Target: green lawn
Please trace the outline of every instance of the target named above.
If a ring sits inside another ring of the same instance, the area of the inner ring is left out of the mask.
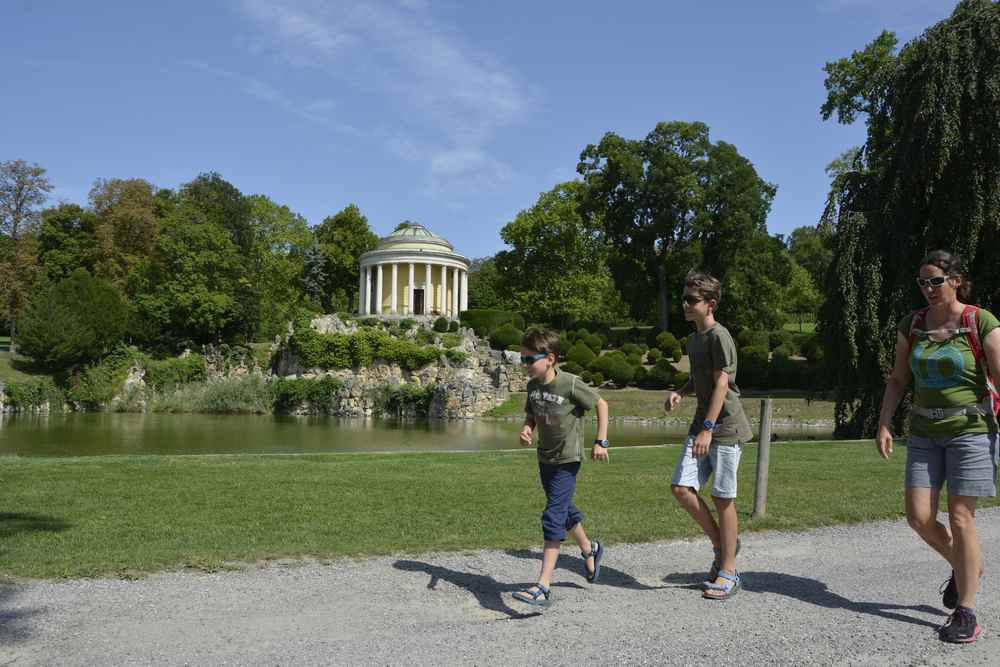
[[[816,326],[816,322],[803,322],[801,325],[797,322],[788,322],[783,325],[783,329],[795,333],[814,333]]]
[[[283,557],[329,557],[437,550],[526,547],[540,542],[538,517],[544,501],[531,451],[513,453],[263,456],[100,457],[68,459],[7,458],[0,463],[0,484],[4,490],[0,518],[0,578],[113,575],[130,576],[167,567],[220,568],[229,563]],[[902,480],[906,448],[900,445],[891,463],[881,462],[870,443],[783,443],[772,446],[769,518],[750,523],[756,447],[747,447],[741,470],[740,518],[747,529],[792,529],[902,517]],[[696,535],[696,528],[670,497],[669,480],[680,446],[612,450],[611,464],[586,463],[581,474],[577,501],[586,514],[589,531],[609,542],[636,542]]]
[[[685,398],[679,408],[668,416],[663,410],[663,403],[667,392],[663,390],[649,390],[629,388],[620,390],[608,389],[601,389],[600,394],[609,403],[609,412],[612,417],[630,416],[635,417],[668,417],[686,421],[692,418],[696,406],[692,397]],[[808,401],[803,398],[792,396],[773,397],[773,419],[791,419],[797,422],[813,422],[819,420],[834,420],[834,401],[816,400]],[[523,416],[525,393],[515,393],[506,402],[490,411],[486,416],[495,417]],[[761,397],[744,395],[742,400],[745,411],[750,419],[759,419]]]
[[[40,377],[51,377],[51,375],[27,372],[23,364],[18,367],[12,359],[9,351],[10,341],[10,336],[0,336],[0,382],[15,382],[24,381]]]

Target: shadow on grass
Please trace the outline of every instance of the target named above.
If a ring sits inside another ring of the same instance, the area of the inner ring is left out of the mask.
[[[21,533],[42,532],[61,532],[70,528],[71,524],[58,518],[44,515],[25,513],[16,513],[0,512],[0,538],[9,538]]]
[[[501,595],[522,590],[532,584],[504,584],[488,576],[459,571],[419,561],[407,560],[399,560],[392,564],[396,569],[412,572],[423,572],[431,577],[426,588],[434,590],[441,579],[473,594],[482,608],[504,614],[510,619],[517,620],[539,616],[540,612],[524,613],[508,606]],[[575,584],[554,583],[552,587],[563,587],[582,588]]]
[[[641,583],[629,574],[611,567],[602,562],[601,573],[597,585],[604,585],[633,590],[654,590],[668,588],[665,586],[651,586]],[[558,558],[556,566],[578,572],[585,577],[586,573],[586,564],[582,558],[561,553]],[[507,555],[525,559],[541,560],[542,553],[527,549],[505,551]]]
[[[929,627],[937,629],[940,624],[900,612],[910,611],[938,615],[944,615],[940,609],[929,605],[901,605],[879,602],[854,601],[830,591],[825,583],[811,578],[772,572],[740,572],[744,592],[768,593],[780,595],[828,609],[837,609],[874,616],[904,623]],[[693,584],[685,587],[698,588],[697,584],[706,577],[704,573],[671,574],[667,579],[678,584]]]

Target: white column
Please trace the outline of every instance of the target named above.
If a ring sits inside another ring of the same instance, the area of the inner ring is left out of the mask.
[[[358,288],[359,286],[358,299],[358,314],[361,315],[364,313],[363,306],[364,308],[364,296],[365,274],[363,266],[359,271],[359,281]]]
[[[377,264],[376,285],[375,314],[381,314],[382,312],[383,275],[383,268],[382,264]]]
[[[392,265],[391,290],[392,288],[390,303],[391,314],[396,315],[398,312],[397,296],[398,292],[397,282],[398,264],[394,262]]]
[[[447,291],[448,285],[448,268],[445,266],[441,266],[441,282],[440,309],[442,316],[448,316],[449,303]]]
[[[424,314],[429,314],[433,308],[433,286],[431,270],[431,264],[427,263],[425,266],[425,281]]]
[[[452,306],[452,316],[457,318],[459,313],[459,269],[454,268],[452,272],[453,276]]]
[[[408,297],[406,314],[414,314],[415,310],[414,305],[414,292],[415,270],[415,264],[411,261],[409,264]]]
[[[460,312],[468,310],[468,272],[464,269],[461,273],[461,289]]]

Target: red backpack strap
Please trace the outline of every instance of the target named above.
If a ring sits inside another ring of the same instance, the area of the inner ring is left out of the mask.
[[[968,343],[972,351],[977,364],[979,364],[983,358],[985,353],[981,343],[978,328],[978,307],[971,305],[967,305],[964,310],[962,316],[962,326],[967,330],[966,334]]]
[[[929,307],[924,308],[913,311],[908,336],[909,349],[912,352],[916,338],[916,331],[921,330],[924,324]]]

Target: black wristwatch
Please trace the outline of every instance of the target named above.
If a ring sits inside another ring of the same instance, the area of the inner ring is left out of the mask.
[[[601,446],[605,448],[609,448],[609,441],[606,439],[594,439],[593,444]]]

